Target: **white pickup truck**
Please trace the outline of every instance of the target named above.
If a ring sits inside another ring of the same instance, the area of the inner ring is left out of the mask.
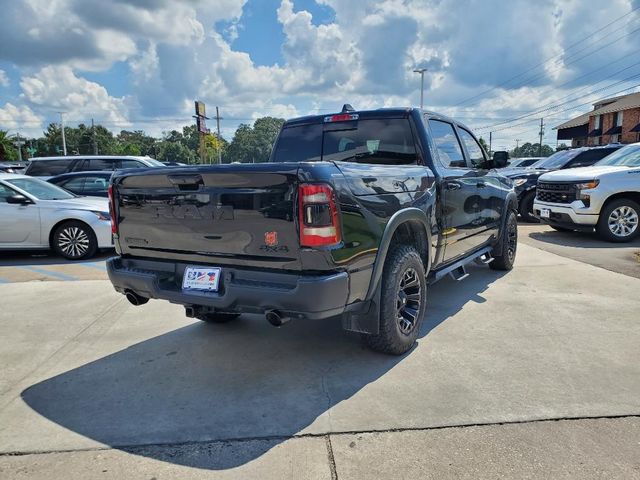
[[[553,228],[560,231],[591,231],[596,230],[603,239],[614,242],[628,242],[640,235],[640,142],[626,146],[609,155],[593,166],[556,171],[544,174],[538,180],[533,213]]]

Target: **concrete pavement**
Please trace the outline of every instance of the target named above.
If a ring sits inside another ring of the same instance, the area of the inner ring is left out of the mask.
[[[35,477],[69,466],[69,473],[86,478],[116,478],[119,471],[129,471],[143,478],[168,478],[177,474],[197,478],[215,473],[225,478],[290,478],[358,478],[368,472],[387,472],[396,464],[396,478],[435,467],[434,460],[419,447],[458,429],[432,430],[441,427],[592,417],[640,415],[640,322],[640,280],[521,245],[516,268],[504,276],[485,267],[471,267],[471,276],[460,284],[447,279],[430,289],[426,324],[417,348],[398,359],[369,352],[356,337],[341,333],[339,322],[295,322],[276,330],[259,317],[247,317],[228,325],[207,325],[185,319],[180,307],[156,301],[139,308],[132,307],[104,281],[11,283],[0,285],[0,297],[6,299],[0,317],[0,362],[10,367],[0,371],[0,472],[11,478],[28,471]],[[535,423],[510,426],[525,440],[514,442],[511,461],[535,471],[536,464],[527,453],[527,427]],[[637,422],[628,419],[610,435],[639,445]],[[402,449],[417,452],[414,458],[401,455],[380,457],[379,450],[396,435]],[[363,432],[376,432],[384,443],[369,442],[355,458],[349,445]],[[636,473],[640,467],[636,457],[617,470],[595,468],[591,473]],[[471,449],[468,463],[493,456],[499,451],[487,444],[486,451]],[[608,450],[595,442],[576,454],[594,457]],[[472,444],[479,444],[488,430],[480,430]],[[500,476],[499,461],[487,476]],[[545,429],[540,438],[554,437]],[[570,429],[583,424],[568,422]]]

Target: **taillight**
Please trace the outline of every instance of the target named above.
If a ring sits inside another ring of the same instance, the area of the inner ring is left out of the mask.
[[[300,239],[300,245],[306,247],[328,246],[340,243],[341,237],[337,208],[334,191],[328,184],[303,184],[299,186],[298,195]]]
[[[118,234],[118,229],[116,220],[116,216],[115,201],[113,191],[113,186],[109,184],[108,189],[108,196],[109,210],[111,221],[111,230],[112,234]]]

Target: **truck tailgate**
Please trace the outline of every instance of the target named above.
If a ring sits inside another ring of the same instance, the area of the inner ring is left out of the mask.
[[[301,268],[294,208],[294,200],[298,182],[298,164],[240,164],[164,169],[151,169],[116,175],[113,179],[118,228],[117,242],[123,255],[198,262],[210,264],[261,267],[296,271]]]

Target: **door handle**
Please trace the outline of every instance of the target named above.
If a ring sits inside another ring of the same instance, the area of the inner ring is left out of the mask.
[[[455,182],[451,181],[445,184],[445,189],[450,191],[454,190],[458,190],[461,188],[461,184],[459,182]]]

